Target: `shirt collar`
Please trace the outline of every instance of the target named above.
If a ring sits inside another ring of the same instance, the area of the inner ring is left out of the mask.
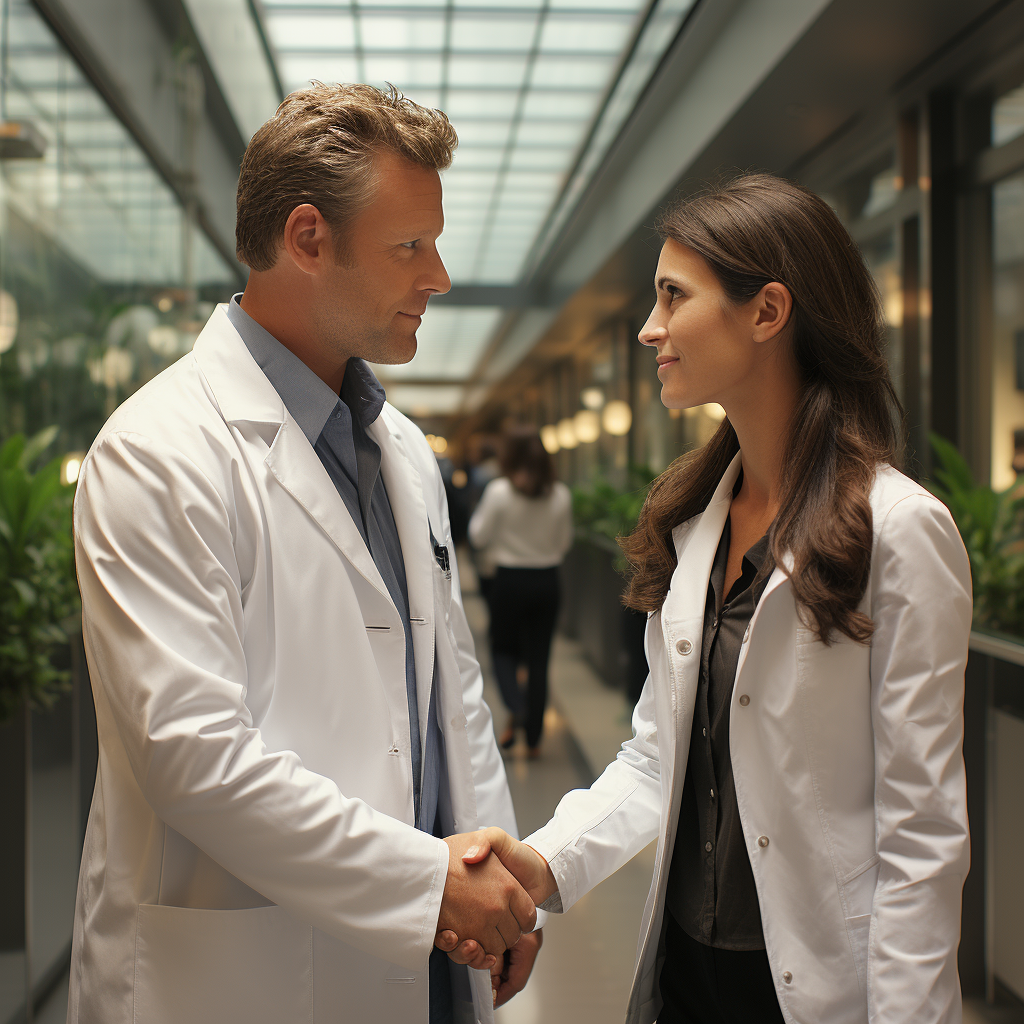
[[[242,292],[232,297],[227,309],[227,316],[253,357],[277,392],[311,445],[316,443],[328,419],[338,404],[339,396],[297,356],[244,311],[239,302]],[[351,358],[343,381],[341,398],[365,428],[379,416],[385,400],[385,392],[363,359]]]

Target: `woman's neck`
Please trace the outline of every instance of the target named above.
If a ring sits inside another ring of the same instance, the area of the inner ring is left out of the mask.
[[[779,509],[782,479],[790,429],[799,398],[799,382],[797,370],[793,367],[777,367],[777,372],[762,378],[745,402],[742,398],[729,402],[726,410],[739,442],[743,479],[736,501],[752,516],[772,521]]]

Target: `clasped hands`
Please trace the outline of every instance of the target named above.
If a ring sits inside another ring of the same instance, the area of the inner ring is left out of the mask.
[[[556,891],[557,885],[545,859],[532,848],[514,839],[501,829],[493,828],[452,836],[445,840],[449,848],[449,867],[434,944],[449,954],[453,961],[475,968],[491,970],[494,1005],[501,1005],[524,987],[542,940],[539,932],[532,932],[536,921],[536,907]]]

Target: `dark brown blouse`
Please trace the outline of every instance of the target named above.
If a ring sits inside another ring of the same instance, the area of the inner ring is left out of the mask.
[[[698,688],[679,821],[670,868],[666,905],[680,926],[692,938],[707,945],[730,950],[765,949],[758,898],[739,817],[729,745],[730,705],[743,638],[773,567],[766,535],[744,555],[741,575],[727,595],[723,595],[731,528],[727,520],[713,563],[706,600]]]

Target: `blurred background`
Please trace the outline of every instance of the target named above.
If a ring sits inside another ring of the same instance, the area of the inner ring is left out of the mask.
[[[506,762],[524,832],[544,822],[564,790],[590,783],[629,732],[629,712],[645,676],[641,620],[622,610],[616,536],[630,529],[652,476],[711,435],[724,414],[718,406],[670,412],[661,405],[653,357],[635,342],[650,307],[658,248],[653,214],[669,198],[741,169],[765,169],[797,179],[827,198],[859,244],[885,301],[888,359],[909,420],[912,471],[950,504],[972,556],[976,606],[965,710],[973,864],[965,890],[960,967],[969,1020],[1024,1021],[1024,466],[1024,0],[0,0],[0,527],[0,648],[0,1021],[63,1020],[78,858],[95,774],[95,732],[67,539],[69,503],[81,458],[112,409],[190,348],[213,308],[244,287],[246,270],[234,259],[234,189],[245,143],[287,93],[311,80],[391,82],[414,100],[446,110],[462,141],[444,177],[446,228],[439,245],[454,286],[429,304],[412,364],[379,369],[390,401],[421,424],[440,460],[459,542],[508,428],[534,426],[572,493],[576,539],[561,568],[563,598],[551,664],[551,696],[540,759],[514,743]],[[621,1020],[651,863],[649,850],[550,928],[533,985],[498,1015],[503,1022]],[[481,561],[462,547],[463,586],[499,729],[505,720],[490,672]]]

